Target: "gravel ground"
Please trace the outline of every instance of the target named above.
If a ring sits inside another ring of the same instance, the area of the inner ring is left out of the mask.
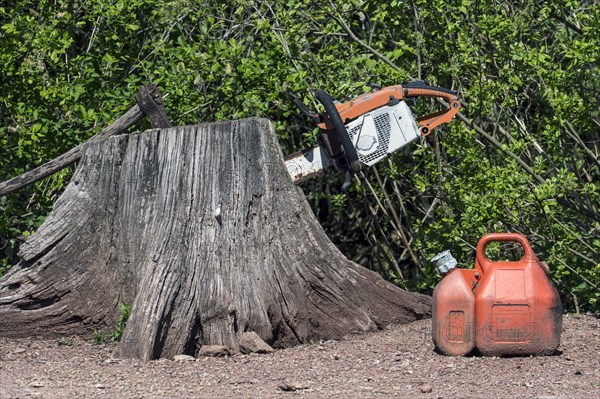
[[[185,361],[159,360],[145,363],[135,360],[114,358],[114,345],[95,345],[77,338],[54,340],[33,339],[19,340],[0,339],[0,398],[276,398],[393,398],[537,398],[542,399],[575,398],[600,398],[600,319],[593,316],[564,315],[560,355],[545,357],[488,358],[475,356],[459,358],[442,356],[434,352],[431,340],[430,320],[423,320],[408,324],[392,326],[380,332],[351,336],[339,341],[330,341],[282,350],[262,355],[238,355],[225,358],[201,358]]]

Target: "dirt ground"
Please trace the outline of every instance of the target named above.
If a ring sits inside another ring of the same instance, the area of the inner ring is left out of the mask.
[[[410,324],[392,326],[380,332],[351,336],[339,341],[330,341],[282,350],[269,354],[238,355],[225,358],[201,358],[185,361],[159,360],[147,363],[134,360],[118,359],[113,356],[114,345],[97,346],[76,338],[58,340],[16,340],[0,339],[0,398],[276,398],[532,398],[546,399],[571,398],[600,398],[600,319],[593,316],[564,315],[560,354],[547,357],[486,358],[477,356],[458,358],[439,355],[432,349],[430,320],[422,320]]]

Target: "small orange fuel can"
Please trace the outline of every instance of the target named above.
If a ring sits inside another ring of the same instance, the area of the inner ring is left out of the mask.
[[[462,356],[472,352],[475,347],[475,298],[472,292],[473,286],[470,282],[471,278],[468,273],[472,270],[454,268],[450,271],[436,287],[433,294],[432,320],[433,342],[438,351],[447,355]]]
[[[433,291],[432,319],[432,338],[437,351],[443,354],[455,356],[463,356],[472,352],[476,346],[475,338],[476,326],[475,317],[476,305],[473,290],[481,276],[481,269],[476,265],[476,269],[461,269],[455,268],[457,263],[448,250],[444,251],[432,259],[437,271],[444,276]]]
[[[484,236],[477,245],[475,269],[455,269],[456,262],[447,251],[439,255],[433,260],[444,277],[436,287],[433,294],[432,329],[433,341],[437,351],[443,354],[457,356],[467,355],[476,348],[482,355],[497,356],[524,355],[545,355],[553,353],[559,345],[562,322],[562,308],[559,296],[548,275],[524,235],[509,233],[494,233]],[[521,260],[514,262],[493,262],[485,257],[485,246],[494,241],[510,241],[520,243],[525,254]]]

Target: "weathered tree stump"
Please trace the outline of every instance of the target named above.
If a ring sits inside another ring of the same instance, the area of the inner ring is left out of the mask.
[[[73,178],[42,227],[20,249],[21,260],[0,282],[0,336],[9,337],[85,334],[114,326],[119,300],[132,305],[132,311],[120,345],[120,355],[147,360],[184,353],[193,355],[202,344],[218,344],[237,352],[239,334],[252,330],[273,347],[286,347],[315,340],[338,338],[352,332],[374,330],[392,322],[409,322],[430,314],[430,297],[401,290],[374,273],[346,259],[330,241],[317,222],[300,189],[293,184],[283,164],[283,158],[270,122],[259,119],[244,120],[146,131],[142,133],[112,137],[89,144]]]

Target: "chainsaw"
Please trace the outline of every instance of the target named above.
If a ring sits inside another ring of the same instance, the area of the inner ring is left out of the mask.
[[[373,90],[345,103],[337,103],[326,91],[318,90],[314,95],[324,108],[324,112],[319,114],[311,112],[304,104],[296,98],[292,99],[301,112],[315,122],[320,129],[318,136],[319,146],[307,151],[300,151],[285,157],[285,163],[294,183],[298,184],[333,168],[346,173],[348,186],[350,174],[359,172],[362,168],[374,165],[418,138],[426,136],[436,127],[451,120],[462,106],[456,93],[447,89],[429,86],[419,80],[402,85],[396,85],[383,88],[370,83]],[[448,103],[448,108],[416,119],[405,100],[420,97],[443,97]]]

